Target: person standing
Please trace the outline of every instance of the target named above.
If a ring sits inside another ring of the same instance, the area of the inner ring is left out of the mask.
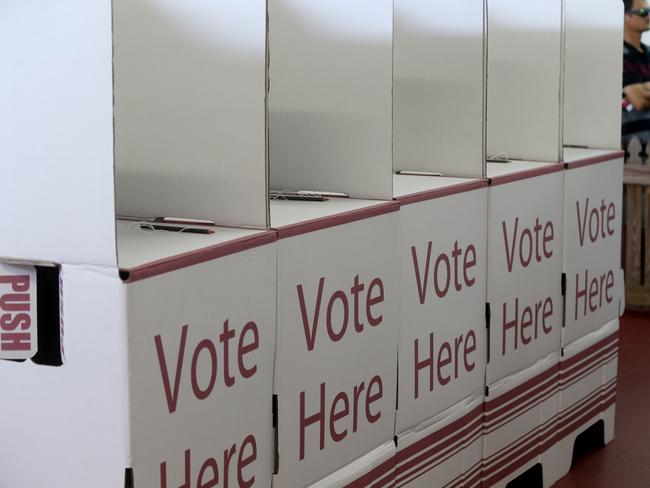
[[[642,34],[650,29],[650,9],[646,0],[624,0],[624,45],[622,119],[622,136],[623,148],[634,137],[638,138],[644,147],[650,141],[650,49],[641,42]]]

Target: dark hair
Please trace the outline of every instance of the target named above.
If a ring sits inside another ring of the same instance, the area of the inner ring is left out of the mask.
[[[632,9],[633,7],[634,0],[623,0],[625,13],[626,12]]]

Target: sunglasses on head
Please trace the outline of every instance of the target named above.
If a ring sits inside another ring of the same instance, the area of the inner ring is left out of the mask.
[[[626,13],[638,16],[639,17],[648,17],[650,14],[650,8],[640,8],[638,9],[631,9],[626,12]]]

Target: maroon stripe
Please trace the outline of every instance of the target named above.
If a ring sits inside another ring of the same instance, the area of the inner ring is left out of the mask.
[[[479,461],[462,474],[446,484],[443,488],[454,488],[463,484],[465,478],[470,476],[474,476],[476,474],[473,472],[477,471],[480,477],[482,465],[482,461]]]
[[[277,228],[279,239],[283,239],[303,234],[367,219],[398,211],[400,206],[399,201],[390,201],[364,208],[349,211],[326,217],[318,218]]]
[[[578,353],[571,357],[560,361],[561,369],[565,369],[574,364],[593,353],[599,349],[604,347],[618,339],[618,330],[609,336],[595,343],[579,353]]]
[[[540,395],[544,394],[548,390],[557,387],[558,379],[557,374],[556,376],[549,378],[544,382],[538,385],[533,389],[526,392],[526,395],[522,395],[512,402],[504,405],[497,409],[495,409],[488,413],[487,408],[484,417],[487,423],[504,415],[504,413],[511,413],[513,409],[524,403],[526,403]]]
[[[442,188],[432,190],[428,190],[411,194],[396,198],[400,203],[403,206],[453,195],[467,192],[486,187],[488,186],[488,180],[480,180],[461,183]]]
[[[568,380],[562,384],[561,382],[560,390],[564,391],[583,379],[585,377],[592,373],[606,364],[610,362],[618,357],[618,353],[614,351],[611,355],[604,357],[600,362],[593,365],[589,369],[584,371],[581,375],[575,377]]]
[[[395,485],[395,481],[396,473],[394,469],[393,470],[389,472],[386,476],[378,481],[374,484],[373,483],[373,488],[390,487],[394,487]]]
[[[556,425],[559,420],[557,414],[545,422],[536,426],[509,444],[503,447],[491,455],[482,460],[484,468],[494,465],[500,462],[500,459],[508,455],[508,454],[522,445],[528,443],[533,438],[538,436],[542,432],[553,431],[556,429]]]
[[[366,488],[381,478],[395,468],[395,456],[391,456],[391,457],[360,477],[343,486],[345,488]]]
[[[504,425],[517,419],[529,411],[553,396],[559,393],[558,389],[555,387],[546,392],[542,395],[523,405],[515,411],[504,416],[500,419],[490,424],[486,433],[491,433],[500,428]]]
[[[467,481],[462,484],[464,485],[458,485],[461,486],[470,487],[474,486],[482,480],[483,474],[482,469],[480,469],[476,474]]]
[[[610,382],[595,390],[558,414],[560,423],[559,427],[563,427],[562,423],[566,423],[566,419],[574,415],[575,411],[583,408],[587,404],[602,401],[603,397],[609,396],[611,393],[615,393],[617,387],[616,382],[611,382]]]
[[[248,250],[275,242],[277,239],[277,233],[270,231],[263,231],[263,232],[201,249],[165,258],[132,268],[125,268],[120,270],[120,275],[125,282],[131,283],[201,263]]]
[[[482,403],[460,418],[452,422],[443,428],[428,435],[411,445],[397,453],[397,462],[400,463],[445,438],[455,433],[454,439],[463,434],[463,429],[469,422],[473,422],[478,416],[482,421],[483,405]]]
[[[606,348],[601,350],[586,360],[573,366],[571,369],[560,369],[560,383],[568,381],[574,376],[575,376],[585,369],[589,369],[593,364],[602,362],[602,358],[610,356],[618,353],[618,343],[614,343]]]
[[[563,170],[563,165],[550,163],[546,166],[522,171],[515,173],[489,178],[490,186],[497,186],[503,184],[522,180],[545,175],[561,171]]]
[[[417,462],[410,461],[402,465],[397,465],[397,476],[401,476],[397,481],[400,483],[405,480],[411,481],[418,478],[454,456],[462,451],[469,445],[482,437],[482,429],[475,430],[480,424],[474,428],[475,432],[469,439],[463,439],[445,451],[436,456],[437,450],[432,450],[424,457],[420,456]],[[416,472],[418,475],[413,477]],[[404,471],[411,471],[407,473]]]
[[[540,374],[526,381],[517,387],[493,399],[485,402],[485,407],[486,411],[493,410],[499,406],[509,401],[533,388],[540,383],[555,375],[559,375],[559,363],[558,363]]]
[[[616,396],[615,394],[610,398],[591,410],[584,413],[581,417],[576,419],[573,423],[558,433],[558,440],[561,440],[570,435],[585,425],[589,420],[598,415],[605,412],[609,408],[616,403]]]
[[[589,157],[575,161],[566,163],[564,165],[566,169],[574,169],[586,166],[601,163],[625,157],[624,156],[624,151],[612,151],[612,152],[602,155],[591,157]]]
[[[600,412],[604,403],[600,394],[598,396],[572,413],[572,415],[562,420],[558,426],[559,437],[562,438],[566,436],[568,432],[575,430],[576,423],[576,419],[580,419],[583,424],[586,420],[584,420],[585,416],[588,415],[587,420],[592,417],[595,415],[592,411]],[[616,396],[616,392],[612,391],[607,397],[612,396],[610,395]],[[572,429],[569,431],[566,429]]]
[[[584,399],[569,410],[562,414],[563,416],[571,412],[571,416],[563,420],[564,423],[574,422],[570,426],[561,431],[559,431],[549,439],[547,439],[538,447],[533,446],[531,450],[516,463],[511,464],[496,475],[482,483],[488,486],[494,484],[504,479],[539,454],[543,453],[557,442],[570,434],[598,413],[603,412],[615,403],[615,395],[603,402],[601,391],[596,391],[585,397],[587,399],[597,393],[598,400],[590,402],[590,405],[598,403],[598,405],[585,411],[585,407],[580,408],[578,412],[574,412],[580,405],[584,404]],[[492,469],[492,471],[507,465],[508,461],[500,460],[499,465]],[[611,389],[614,385],[607,389]]]
[[[465,428],[457,432],[454,436],[450,437],[444,441],[431,447],[431,444],[426,445],[426,451],[424,445],[418,442],[406,448],[404,451],[412,451],[414,446],[418,446],[419,448],[415,455],[404,458],[398,450],[397,471],[397,475],[403,478],[405,472],[431,458],[433,458],[432,462],[436,461],[455,449],[458,445],[462,445],[469,435],[482,425],[482,419],[479,417]],[[435,455],[441,453],[437,458]],[[482,434],[481,429],[478,434]],[[449,450],[445,451],[448,447]]]

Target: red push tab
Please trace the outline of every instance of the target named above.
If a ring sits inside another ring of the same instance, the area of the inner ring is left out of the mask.
[[[0,263],[0,359],[29,359],[37,353],[37,280],[35,266],[19,266]]]

